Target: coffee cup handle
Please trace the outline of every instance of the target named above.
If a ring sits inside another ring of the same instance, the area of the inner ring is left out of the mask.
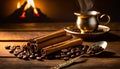
[[[103,14],[98,17],[99,22],[101,22],[103,18],[103,17],[107,17],[107,21],[103,24],[106,25],[109,23],[110,23],[111,18],[110,17],[110,16],[106,14]]]

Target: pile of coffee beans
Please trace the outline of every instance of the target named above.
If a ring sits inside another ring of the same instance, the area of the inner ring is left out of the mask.
[[[97,54],[103,51],[105,49],[99,46],[95,46],[95,47],[88,51],[88,54],[92,55]]]
[[[36,46],[30,46],[26,45],[22,46],[18,45],[19,46],[5,46],[5,49],[9,50],[9,53],[13,54],[17,57],[21,59],[28,60],[30,58],[34,58],[34,54],[35,54],[34,50],[35,48],[34,47]]]
[[[72,58],[74,58],[81,55],[86,53],[89,47],[89,46],[86,45],[86,46],[81,45],[73,47],[62,49],[54,53],[47,55],[43,57],[42,57],[40,52],[41,51],[37,52],[34,51],[35,47],[34,45],[30,45],[29,42],[27,45],[21,46],[8,46],[4,47],[8,50],[9,50],[10,53],[15,55],[17,57],[21,59],[27,60],[30,59],[34,59],[41,60],[42,58],[47,59],[59,59],[68,60]]]

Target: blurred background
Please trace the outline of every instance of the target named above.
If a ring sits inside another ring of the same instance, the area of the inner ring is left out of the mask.
[[[52,19],[53,21],[58,22],[74,22],[76,20],[76,16],[72,13],[80,11],[80,9],[79,5],[78,0],[34,0],[35,6],[35,7],[40,9],[42,13],[43,13],[48,17]],[[120,0],[95,0],[94,4],[94,8],[93,6],[92,10],[100,11],[99,12],[107,14],[111,16],[111,21],[114,22],[118,22],[120,21],[119,17],[120,19],[120,14],[119,3],[118,1]],[[2,20],[12,14],[17,8],[17,3],[20,1],[21,4],[25,3],[24,2],[24,0],[5,0],[0,0],[0,20]]]

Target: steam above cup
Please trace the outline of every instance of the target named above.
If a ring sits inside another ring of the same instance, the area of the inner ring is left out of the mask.
[[[77,28],[82,32],[80,33],[86,33],[95,32],[97,30],[98,26],[101,22],[103,18],[103,17],[107,17],[106,22],[103,24],[106,25],[110,22],[110,16],[105,14],[102,14],[101,16],[100,12],[94,11],[90,11],[85,14],[79,13],[75,13],[73,14],[77,16],[76,24]]]

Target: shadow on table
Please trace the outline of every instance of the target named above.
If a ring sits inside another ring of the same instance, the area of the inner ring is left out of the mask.
[[[99,41],[104,41],[102,40],[107,41],[111,41],[109,42],[114,41],[120,41],[120,36],[118,35],[116,35],[112,33],[105,33],[105,34],[97,36],[98,37],[90,38],[83,39],[86,41],[96,41],[94,42]]]
[[[114,52],[104,51],[103,52],[97,55],[96,55],[90,57],[94,57],[105,58],[120,58],[120,56],[116,56]]]

